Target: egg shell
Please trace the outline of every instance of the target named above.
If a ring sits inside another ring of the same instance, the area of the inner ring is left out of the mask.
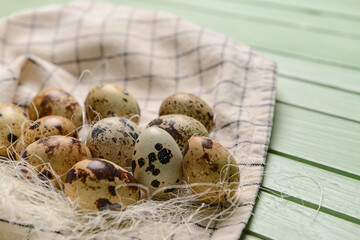
[[[0,106],[0,156],[8,157],[8,153],[13,153],[12,149],[8,149],[11,145],[15,143],[21,135],[21,130],[23,123],[26,128],[28,119],[24,111],[19,107],[13,104],[9,103],[1,103]]]
[[[147,126],[148,127],[156,126],[166,131],[174,138],[178,145],[181,151],[183,149],[187,142],[190,137],[194,135],[205,136],[209,136],[208,132],[204,126],[197,120],[191,117],[185,115],[175,114],[169,115],[164,115],[157,118],[151,121]]]
[[[119,210],[128,205],[136,203],[140,197],[140,191],[132,174],[119,166],[107,160],[101,159],[93,158],[83,160],[77,163],[68,171],[65,183],[64,190],[65,194],[73,201],[78,201],[79,206],[83,208],[95,210],[103,210],[107,209],[114,210]]]
[[[228,150],[216,141],[206,137],[199,136],[195,136],[190,138],[183,152],[183,165],[184,177],[188,184],[215,184],[208,186],[204,185],[200,186],[191,186],[192,191],[200,197],[205,203],[222,203],[231,198],[235,194],[239,187],[240,179],[240,174],[238,165],[234,158]]]
[[[92,157],[89,149],[82,142],[77,139],[71,137],[65,136],[51,136],[39,140],[27,146],[22,154],[22,158],[24,159],[33,166],[36,167],[39,172],[39,177],[42,178],[46,177],[48,179],[56,186],[58,186],[53,175],[50,170],[46,163],[49,163],[52,169],[60,176],[62,181],[65,181],[65,176],[67,172],[73,165],[82,160]]]
[[[140,135],[135,145],[132,165],[132,171],[134,172],[134,176],[137,182],[148,187],[151,195],[157,190],[164,187],[170,187],[163,190],[164,191],[160,191],[153,197],[158,198],[168,198],[172,195],[170,193],[177,189],[173,186],[180,184],[183,176],[182,165],[182,154],[177,144],[170,134],[164,130],[157,127],[151,127],[144,130]]]
[[[124,118],[120,117],[113,117],[109,118],[105,118],[101,120],[94,124],[88,135],[87,140],[87,145],[92,153],[93,157],[106,159],[111,161],[124,168],[128,168],[130,170],[133,151],[134,146],[136,140],[140,134],[140,131],[136,124]]]
[[[53,115],[57,115],[62,116],[71,120],[76,127],[83,125],[82,118],[82,110],[75,98],[65,91],[61,89],[55,88],[46,88],[36,94],[29,105],[28,113],[31,120],[36,120],[45,116]],[[35,113],[37,109],[39,116]]]
[[[189,116],[194,118],[202,123],[209,132],[213,131],[214,125],[214,114],[211,108],[205,101],[198,97],[194,95],[189,93],[180,92],[171,95],[166,98],[162,103],[160,107],[159,114],[160,116],[164,115],[175,114],[180,114]]]
[[[52,115],[43,117],[36,121],[31,124],[28,124],[23,130],[20,138],[17,144],[17,148],[18,152],[25,148],[30,144],[40,139],[51,136],[60,135],[67,135],[71,137],[77,138],[77,133],[76,129],[74,125],[70,120],[66,118],[61,116]]]
[[[85,102],[85,106],[87,115],[92,121],[97,120],[98,114],[99,113],[101,118],[113,117],[115,116],[119,117],[123,117],[127,119],[131,119],[133,122],[138,123],[140,115],[140,109],[136,100],[133,95],[120,85],[115,83],[106,83],[96,86],[90,90],[86,98]]]

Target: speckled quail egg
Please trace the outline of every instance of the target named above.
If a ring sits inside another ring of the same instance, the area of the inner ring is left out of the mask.
[[[139,135],[140,131],[136,124],[124,118],[120,117],[111,117],[109,118],[105,118],[101,120],[94,124],[88,135],[87,140],[87,145],[92,153],[93,157],[101,158],[109,160],[124,168],[128,168],[130,171],[132,155],[135,142]]]
[[[22,158],[24,159],[33,166],[39,171],[39,177],[45,180],[49,179],[54,185],[54,186],[58,186],[56,181],[52,181],[56,179],[51,172],[48,165],[49,164],[56,174],[60,176],[62,181],[64,181],[66,176],[67,171],[76,163],[84,159],[90,158],[92,157],[89,149],[80,141],[72,137],[64,136],[51,136],[49,137],[43,138],[27,146],[22,154]]]
[[[28,113],[30,119],[35,121],[39,118],[50,115],[57,115],[62,116],[71,120],[76,127],[83,125],[82,118],[82,110],[75,98],[65,91],[61,89],[55,88],[48,88],[41,91],[34,97],[29,105]],[[36,109],[38,113],[37,117]]]
[[[165,99],[162,103],[160,107],[159,114],[160,116],[164,115],[173,114],[181,114],[189,116],[194,118],[202,123],[210,133],[214,127],[214,114],[210,106],[204,101],[200,98],[192,94],[188,93],[179,92],[171,95]]]
[[[108,209],[113,210],[119,210],[128,205],[136,203],[140,197],[140,191],[132,174],[119,166],[107,160],[101,159],[94,158],[83,160],[77,163],[68,171],[64,188],[65,194],[73,201],[78,201],[79,206],[83,208],[95,210],[104,210]]]
[[[22,125],[27,126],[27,121],[29,120],[26,116],[25,112],[19,107],[13,104],[9,103],[1,103],[0,106],[0,156],[8,157],[8,148],[10,146],[17,141],[21,134]],[[12,150],[9,150],[9,154],[13,152]]]
[[[183,164],[184,178],[190,185],[192,190],[195,194],[199,194],[198,197],[207,203],[218,203],[227,201],[235,194],[239,187],[240,177],[239,168],[234,158],[228,150],[216,141],[206,137],[200,136],[195,136],[190,138],[183,152]],[[202,185],[195,185],[197,184],[204,184]]]
[[[144,130],[140,135],[135,144],[132,165],[132,171],[134,172],[134,176],[137,182],[146,186],[149,188],[150,194],[153,194],[157,189],[165,188],[157,193],[156,192],[154,198],[170,198],[170,193],[177,189],[174,186],[180,184],[183,176],[182,167],[182,154],[177,144],[170,134],[164,130],[157,127],[151,127]]]
[[[25,148],[30,144],[38,140],[49,136],[60,135],[65,135],[77,138],[77,132],[72,122],[68,119],[61,116],[52,115],[43,117],[24,128],[17,144],[17,148],[18,152]]]
[[[92,121],[99,120],[97,117],[99,113],[101,118],[112,117],[116,116],[119,117],[123,117],[127,119],[131,119],[133,122],[138,123],[140,115],[140,109],[135,98],[124,88],[120,85],[115,83],[105,83],[94,87],[91,89],[86,98],[85,102],[85,106],[87,115]]]
[[[204,126],[197,120],[191,117],[185,115],[176,114],[164,115],[157,118],[151,121],[146,127],[156,126],[168,132],[175,140],[179,146],[181,150],[182,150],[190,137],[194,135],[204,136],[208,136],[208,132]]]

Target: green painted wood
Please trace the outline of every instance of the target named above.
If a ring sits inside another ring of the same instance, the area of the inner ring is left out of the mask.
[[[24,0],[15,0],[7,1],[4,0],[0,1],[0,17],[4,17],[8,15],[13,14],[20,11],[31,9],[51,4],[55,4],[69,2],[73,1],[71,0],[30,0],[32,1]]]
[[[261,5],[268,8],[273,8],[287,10],[285,11],[301,12],[314,15],[324,15],[333,17],[338,18],[346,18],[355,21],[360,21],[360,14],[358,10],[360,8],[360,4],[358,0],[315,0],[317,1],[309,0],[296,1],[290,0],[226,0],[224,1],[238,2],[245,3],[253,5]]]
[[[216,10],[229,17],[240,18],[247,18],[257,22],[264,22],[268,24],[281,26],[309,31],[319,32],[332,35],[334,34],[338,34],[344,37],[347,37],[360,39],[360,22],[348,20],[349,19],[334,18],[322,15],[316,15],[300,12],[290,12],[285,10],[273,8],[266,8],[263,4],[254,5],[244,4],[242,1],[232,2],[220,0],[199,0],[195,1],[189,0],[166,0],[180,4],[184,3],[193,6],[211,10]]]
[[[268,154],[264,178],[262,186],[290,196],[306,201],[310,202],[317,206],[321,206],[320,211],[326,212],[333,215],[351,221],[355,221],[350,218],[356,218],[360,224],[360,194],[359,181],[354,179],[345,177],[322,169],[273,154]]]
[[[304,109],[297,108],[280,103],[276,103],[275,110],[274,124],[270,144],[270,148],[275,151],[299,158],[299,160],[309,164],[315,163],[321,165],[320,167],[324,168],[328,167],[333,171],[339,170],[341,174],[347,175],[349,172],[355,179],[360,179],[360,124],[342,119],[333,117]]]
[[[265,239],[257,236],[256,236],[248,234],[244,233],[246,234],[243,234],[239,240],[260,240]]]
[[[360,93],[360,71],[353,70],[340,67],[336,66],[332,66],[327,64],[314,62],[310,62],[303,59],[300,59],[289,56],[284,56],[268,52],[262,50],[261,53],[277,62],[278,66],[279,76],[291,78],[326,86],[345,91],[357,93]]]
[[[248,19],[233,18],[222,15],[217,11],[211,11],[184,4],[176,4],[163,0],[152,0],[150,4],[147,0],[139,0],[135,2],[127,0],[122,0],[118,2],[134,6],[148,8],[154,8],[169,11],[184,17],[189,20],[214,30],[222,32],[229,35],[246,44],[281,50],[282,51],[287,51],[290,53],[299,54],[340,63],[346,64],[355,68],[360,68],[360,40],[349,39],[334,35],[331,36],[319,33],[304,31],[306,30],[293,29],[264,23],[254,22]],[[333,48],[337,45],[339,49]]]
[[[280,76],[278,79],[276,98],[278,101],[305,108],[348,119],[360,122],[360,94],[356,94],[342,91],[312,84],[287,78]],[[360,86],[360,81],[358,85]]]
[[[360,234],[360,229],[359,225],[341,219],[315,210],[271,194],[261,191],[257,203],[253,217],[247,227],[248,230],[268,237],[274,239],[312,239],[316,240],[321,239],[357,239]]]

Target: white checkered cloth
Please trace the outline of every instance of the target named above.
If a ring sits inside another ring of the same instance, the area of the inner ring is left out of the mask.
[[[25,106],[28,102],[39,90],[49,87],[58,87],[70,92],[82,103],[89,89],[100,82],[117,82],[127,88],[138,100],[142,113],[140,126],[144,127],[149,121],[157,117],[161,102],[169,95],[179,91],[192,93],[204,99],[214,110],[216,117],[216,127],[211,136],[229,149],[238,162],[241,173],[241,203],[229,219],[216,222],[207,229],[199,223],[192,224],[189,229],[179,223],[171,239],[192,239],[192,232],[201,232],[200,239],[238,239],[251,214],[262,178],[271,129],[275,97],[276,69],[275,63],[253,51],[250,47],[243,45],[224,35],[203,28],[174,15],[158,11],[138,9],[98,2],[74,2],[69,4],[52,6],[12,15],[0,21],[0,102],[12,102]],[[28,230],[37,226],[12,219],[0,219],[0,225],[7,225],[4,229],[16,228],[19,234],[28,234]],[[90,74],[86,73],[78,84],[78,78],[85,69],[91,70]],[[148,239],[152,237],[138,235],[138,239]]]

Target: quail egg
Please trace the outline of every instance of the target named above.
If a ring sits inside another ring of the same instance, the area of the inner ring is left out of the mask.
[[[21,148],[24,149],[30,144],[38,140],[49,136],[60,135],[65,135],[77,138],[77,132],[75,127],[72,122],[68,119],[61,116],[52,115],[46,116],[41,118],[33,123],[24,128],[23,129],[21,136],[17,144],[17,148],[18,152],[21,152]]]
[[[136,203],[140,197],[140,191],[132,174],[119,166],[107,160],[94,158],[83,160],[75,164],[68,172],[66,178],[64,189],[65,194],[73,201],[78,201],[79,206],[87,209],[98,210],[104,210],[108,209],[113,210],[119,210],[128,205]]]
[[[119,117],[123,117],[127,119],[131,119],[133,122],[138,123],[140,115],[140,110],[136,100],[127,90],[120,85],[115,83],[104,83],[91,89],[86,98],[85,103],[86,111],[89,118],[93,121],[100,119],[96,119],[99,113],[101,118],[113,117],[115,116]]]
[[[8,151],[8,148],[17,141],[21,134],[21,130],[22,126],[26,128],[28,119],[24,111],[19,107],[13,104],[9,103],[1,103],[0,106],[0,156],[8,157],[8,152],[14,152],[12,151]]]
[[[190,137],[194,135],[204,136],[208,136],[208,132],[204,126],[197,120],[191,117],[185,115],[176,114],[164,115],[157,118],[151,121],[146,127],[156,126],[168,132],[175,140],[179,146],[181,150],[182,150]]]
[[[88,135],[87,140],[87,145],[93,155],[93,157],[106,159],[111,161],[124,168],[130,169],[133,150],[135,142],[139,135],[140,131],[135,123],[124,118],[120,117],[112,117],[108,118],[105,118],[101,120],[94,124]]]
[[[206,137],[200,136],[195,136],[190,138],[183,152],[183,164],[184,178],[190,185],[193,192],[198,195],[198,197],[207,203],[220,203],[231,199],[238,189],[239,188],[240,176],[239,168],[234,158],[228,150],[216,141]]]
[[[154,195],[155,198],[170,198],[170,193],[176,190],[176,185],[180,184],[183,176],[182,167],[182,154],[177,144],[170,134],[164,130],[157,127],[151,127],[144,130],[140,135],[135,144],[132,165],[132,171],[134,172],[134,176],[137,182],[146,186],[149,188],[150,194],[153,194],[157,189],[165,188]]]
[[[71,120],[77,128],[83,124],[82,119],[82,110],[75,98],[68,93],[61,89],[53,88],[48,88],[41,91],[34,97],[29,105],[28,113],[30,119],[35,121],[39,116],[39,118],[50,115],[57,115],[62,116]]]
[[[27,146],[22,154],[22,158],[37,169],[39,173],[39,177],[45,180],[49,180],[56,186],[58,186],[56,181],[53,181],[56,179],[51,172],[48,165],[50,165],[56,174],[60,176],[62,181],[64,181],[66,176],[65,175],[70,168],[76,163],[84,159],[91,158],[91,154],[88,148],[80,141],[74,138],[66,136],[50,136],[39,140],[34,142]]]
[[[210,106],[204,101],[200,98],[194,95],[189,93],[180,92],[171,95],[165,99],[162,103],[160,107],[159,114],[160,116],[164,115],[173,114],[181,114],[189,116],[194,118],[203,124],[210,133],[214,127],[214,114]]]

